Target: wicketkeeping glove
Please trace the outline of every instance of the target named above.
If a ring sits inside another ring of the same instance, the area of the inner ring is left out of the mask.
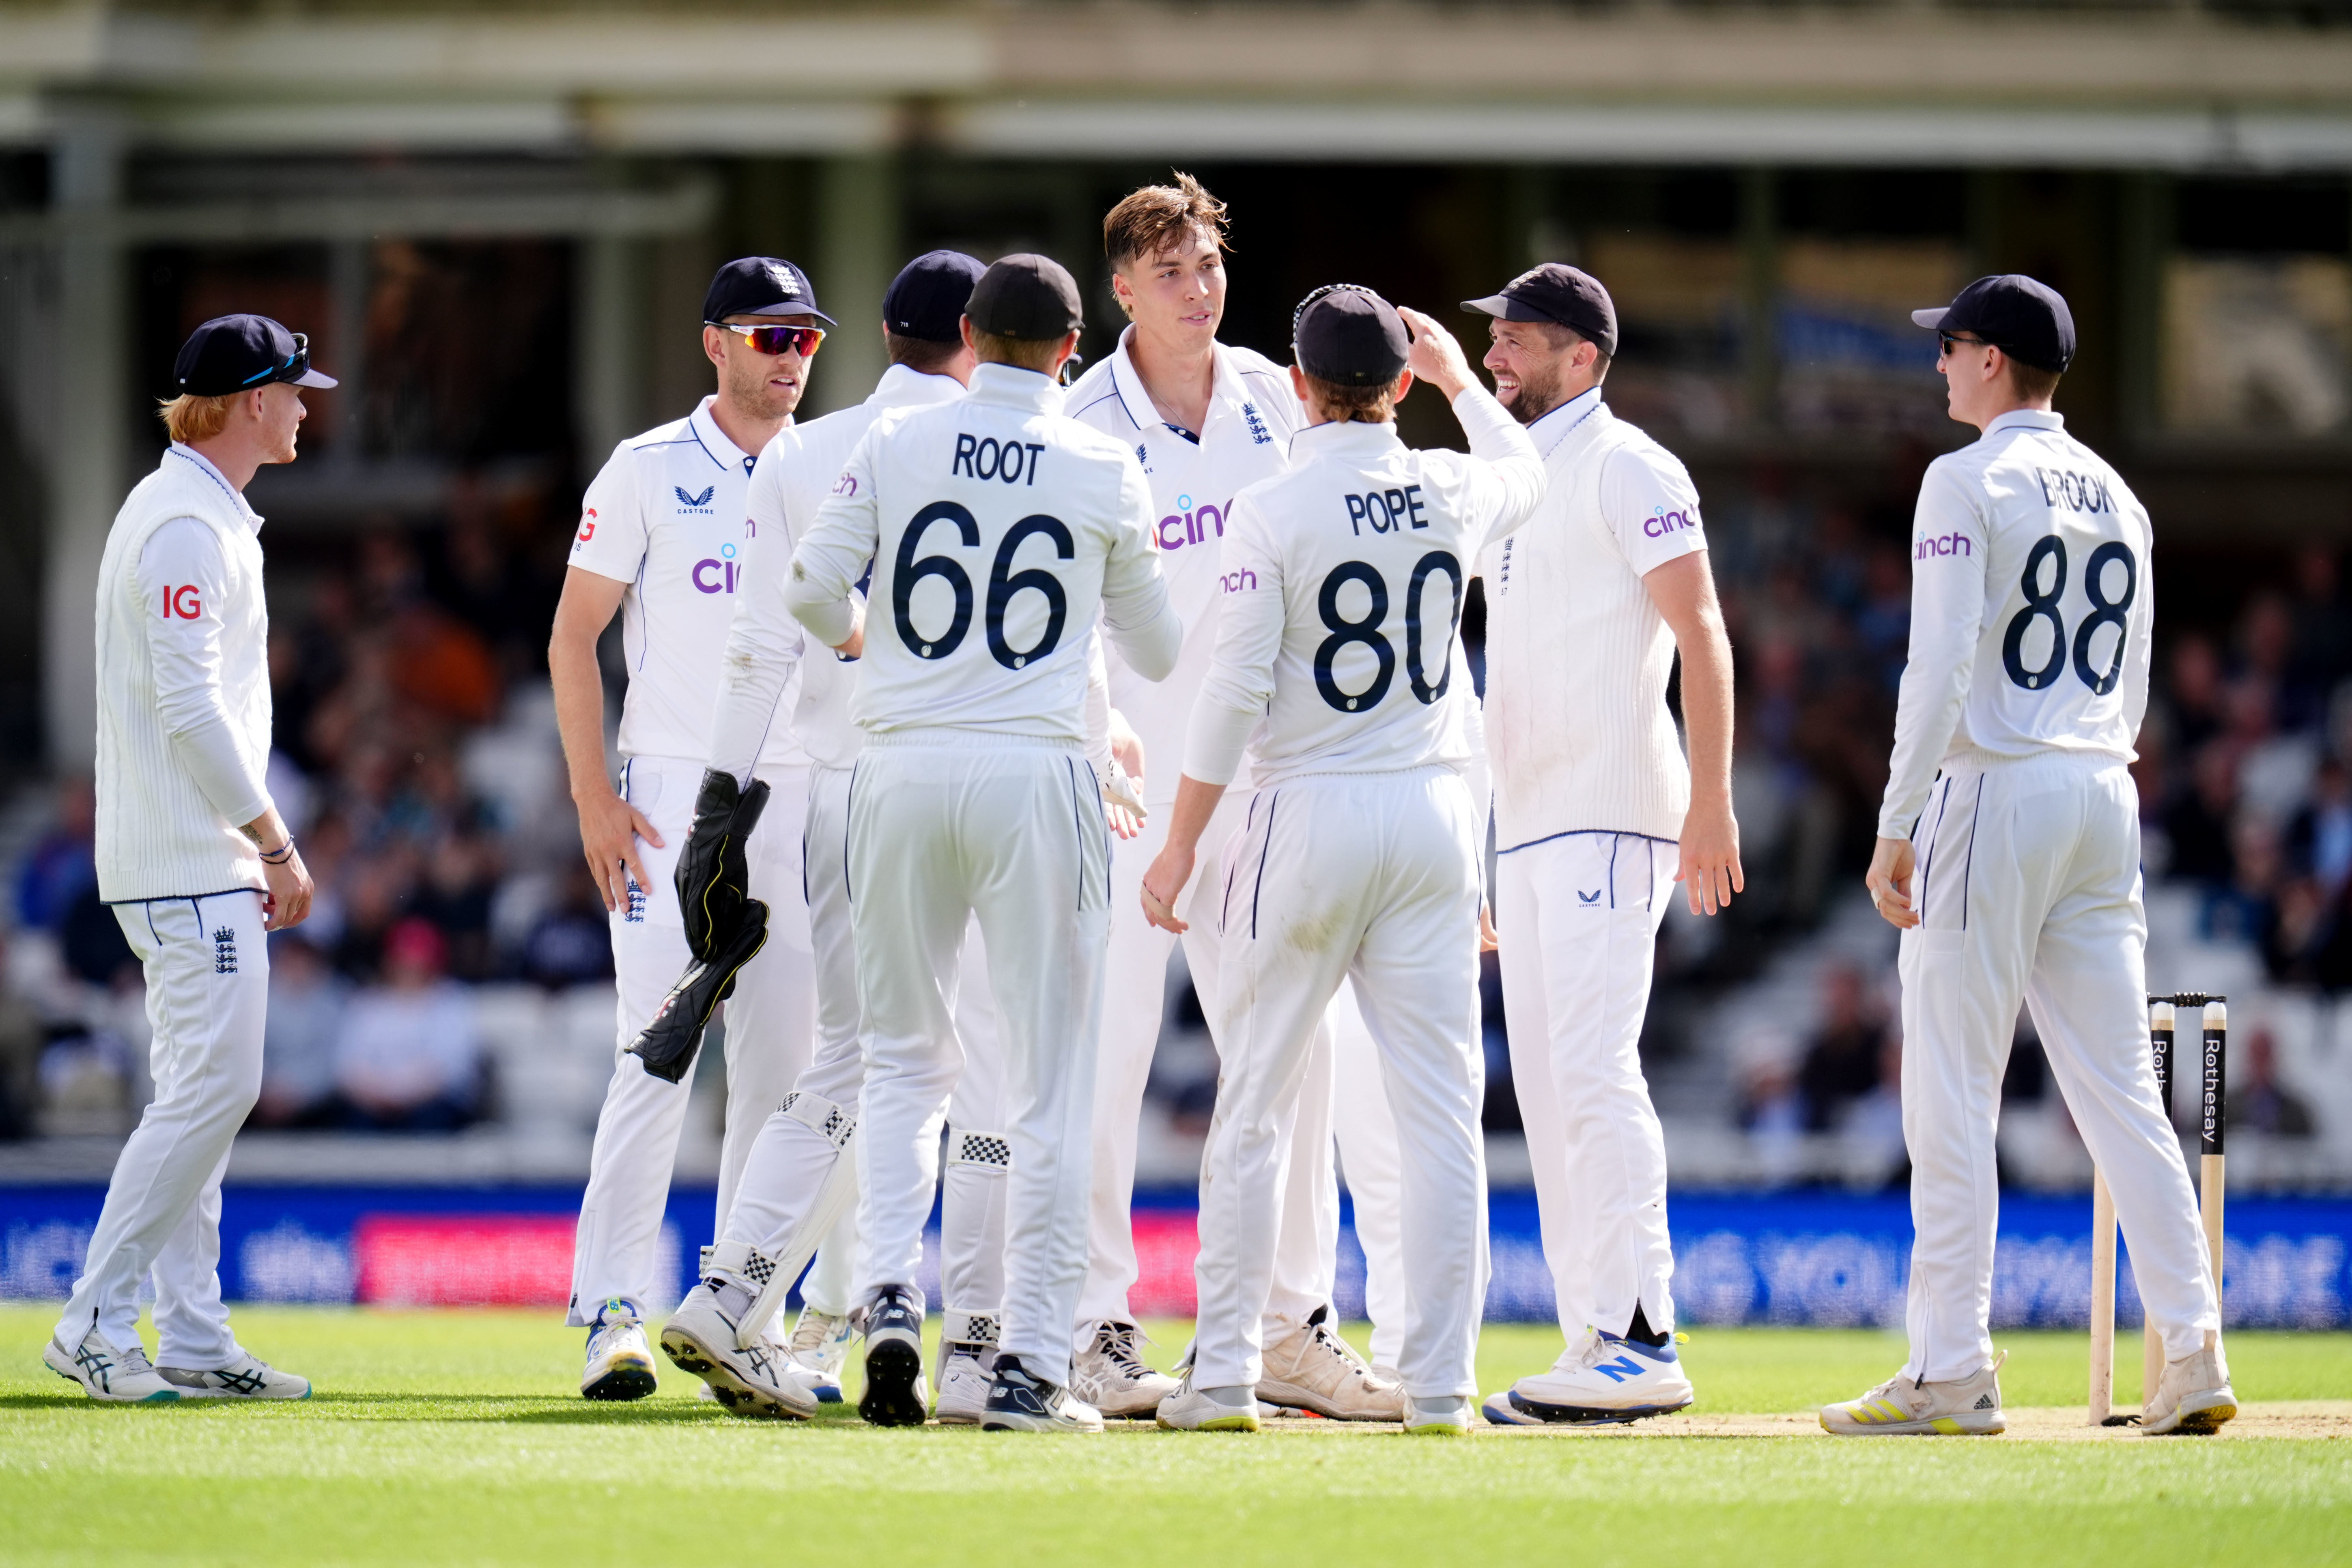
[[[698,793],[693,824],[680,852],[674,877],[689,951],[698,960],[710,961],[737,931],[739,915],[749,900],[746,846],[771,792],[767,783],[755,779],[747,789],[740,789],[732,774],[706,769]]]
[[[761,949],[766,939],[767,905],[758,900],[742,900],[719,952],[709,959],[696,958],[627,1050],[639,1057],[647,1073],[673,1083],[680,1082],[690,1069],[712,1013],[732,992],[739,971]]]

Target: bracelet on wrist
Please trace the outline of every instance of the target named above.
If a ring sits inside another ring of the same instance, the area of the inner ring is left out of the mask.
[[[284,843],[274,850],[258,850],[259,857],[266,864],[276,866],[287,864],[294,854],[295,843],[290,836]]]

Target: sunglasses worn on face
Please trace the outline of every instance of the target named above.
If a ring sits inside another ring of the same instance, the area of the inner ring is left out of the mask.
[[[1939,353],[1949,357],[1956,345],[1964,344],[1974,346],[1999,346],[1985,339],[1963,336],[1948,332],[1939,332]]]
[[[757,326],[714,322],[709,324],[743,336],[754,352],[769,355],[780,355],[793,352],[804,359],[814,355],[825,335],[824,329],[803,326]]]

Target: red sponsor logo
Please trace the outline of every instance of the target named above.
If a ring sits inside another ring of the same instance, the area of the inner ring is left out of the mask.
[[[581,529],[576,536],[578,542],[584,542],[592,539],[595,530],[595,519],[597,514],[594,509],[588,509],[585,512]]]
[[[1197,1216],[1193,1212],[1137,1209],[1132,1215],[1132,1232],[1139,1275],[1129,1293],[1130,1310],[1142,1316],[1191,1318],[1197,1312],[1197,1292],[1194,1268],[1199,1249]]]
[[[194,620],[201,617],[202,610],[199,587],[192,585],[165,586],[163,593],[164,618],[183,618]]]
[[[404,1306],[563,1305],[569,1299],[576,1221],[566,1215],[481,1214],[462,1215],[363,1215],[355,1228],[356,1298],[361,1302]]]

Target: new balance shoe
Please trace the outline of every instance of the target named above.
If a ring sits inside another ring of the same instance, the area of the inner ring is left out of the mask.
[[[192,1369],[165,1366],[158,1367],[159,1376],[177,1389],[183,1399],[214,1398],[239,1400],[306,1400],[311,1396],[312,1386],[308,1379],[276,1369],[240,1348],[226,1367]]]
[[[116,1348],[104,1342],[94,1325],[77,1346],[69,1350],[54,1336],[44,1350],[42,1362],[59,1375],[80,1384],[89,1398],[120,1403],[171,1403],[181,1399],[181,1391],[164,1379],[152,1364],[142,1345],[135,1340],[129,1347]]]
[[[1431,1398],[1411,1398],[1405,1402],[1404,1429],[1409,1435],[1459,1436],[1469,1434],[1474,1425],[1470,1400],[1465,1395],[1446,1395]]]
[[[1239,1385],[1211,1390],[1195,1388],[1189,1366],[1182,1380],[1163,1398],[1154,1413],[1158,1426],[1170,1430],[1220,1432],[1255,1432],[1261,1429],[1255,1390]]]
[[[1028,1370],[1017,1357],[1000,1353],[980,1421],[982,1431],[1100,1433],[1105,1429],[1102,1415],[1090,1405],[1075,1397],[1067,1387],[1049,1382]]]
[[[2178,1432],[2210,1436],[2237,1414],[2237,1404],[2221,1352],[2218,1332],[2208,1331],[2201,1348],[2191,1355],[2167,1362],[2156,1394],[2146,1403],[2140,1425],[2142,1433],[2159,1436]]]
[[[858,1406],[862,1418],[877,1426],[922,1425],[929,1414],[922,1371],[923,1308],[920,1297],[908,1286],[889,1285],[882,1287],[864,1315],[866,1387]]]
[[[1108,1418],[1151,1418],[1163,1400],[1178,1387],[1178,1380],[1150,1367],[1140,1355],[1141,1331],[1132,1322],[1106,1319],[1097,1321],[1088,1342],[1073,1360],[1070,1387],[1076,1396]]]
[[[1259,1402],[1279,1407],[1303,1409],[1328,1418],[1353,1421],[1403,1421],[1408,1415],[1402,1384],[1381,1379],[1369,1363],[1328,1324],[1328,1307],[1318,1307],[1305,1323],[1294,1325],[1279,1340],[1265,1348],[1255,1396]]]
[[[1930,1382],[1897,1376],[1855,1399],[1826,1405],[1820,1412],[1821,1426],[1834,1436],[1994,1435],[2006,1430],[1997,1374],[2007,1355],[2002,1352],[1992,1363],[1966,1378]]]
[[[1588,1327],[1583,1336],[1570,1344],[1549,1372],[1520,1379],[1510,1390],[1487,1397],[1482,1408],[1487,1421],[1498,1425],[1554,1425],[1591,1426],[1622,1424],[1685,1408],[1694,1401],[1694,1390],[1682,1368],[1674,1342],[1654,1346]]]
[[[814,1415],[819,1402],[796,1375],[788,1356],[770,1339],[763,1336],[748,1348],[738,1348],[737,1327],[755,1299],[745,1284],[719,1272],[697,1286],[666,1323],[660,1337],[661,1349],[678,1367],[705,1380],[718,1402],[733,1414],[750,1416],[803,1420]]]
[[[804,1304],[800,1312],[789,1342],[789,1352],[820,1403],[837,1404],[843,1400],[842,1374],[856,1335],[853,1316],[824,1314]]]
[[[589,1330],[581,1390],[583,1398],[623,1401],[643,1398],[656,1392],[657,1380],[650,1342],[635,1303],[625,1299],[606,1300]]]
[[[982,1422],[994,1382],[994,1346],[951,1342],[943,1345],[939,1374],[936,1410],[937,1420],[946,1425],[974,1425]]]

